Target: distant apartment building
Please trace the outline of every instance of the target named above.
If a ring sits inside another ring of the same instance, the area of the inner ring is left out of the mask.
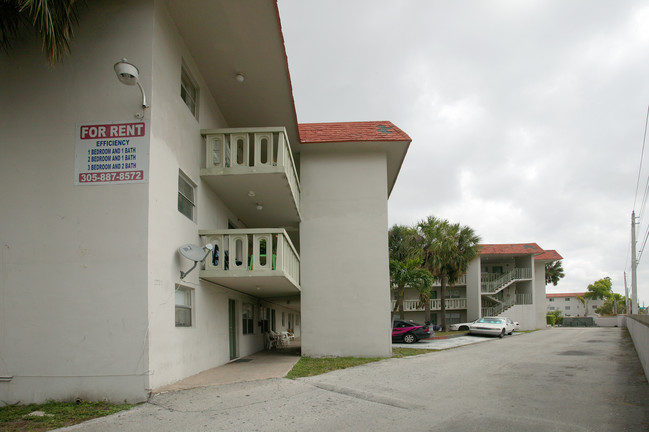
[[[545,327],[545,311],[543,307],[543,299],[545,295],[545,264],[562,259],[555,250],[544,250],[534,242],[522,244],[481,244],[479,255],[469,265],[466,274],[446,290],[446,324],[471,321],[484,316],[506,316],[520,323],[521,330],[531,330]],[[418,322],[424,322],[424,308],[419,300],[417,291],[409,288],[404,295],[404,304],[405,318]],[[430,302],[431,320],[435,325],[441,322],[441,303],[440,284],[437,280],[434,284]]]
[[[582,292],[580,293],[550,293],[546,294],[546,304],[547,312],[553,312],[557,310],[561,311],[563,316],[579,316],[594,315],[596,309],[603,305],[604,301],[603,299],[585,299],[585,306],[577,297],[583,297],[586,293]],[[588,312],[586,315],[585,308],[587,308]]]

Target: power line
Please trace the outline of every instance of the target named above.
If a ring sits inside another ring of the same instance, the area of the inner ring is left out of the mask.
[[[648,105],[644,132],[643,137],[643,141],[641,153],[639,169],[637,181],[635,194],[633,208],[635,210],[636,203],[640,180],[641,175],[643,158],[646,140],[647,132],[647,127],[649,123],[649,105]],[[647,188],[645,188],[645,192],[643,202],[646,203],[646,192]],[[649,183],[649,177],[648,179],[648,185]]]

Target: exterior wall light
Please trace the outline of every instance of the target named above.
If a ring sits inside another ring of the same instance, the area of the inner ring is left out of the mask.
[[[241,83],[243,83],[245,79],[243,73],[237,73],[236,76],[236,80]]]
[[[136,113],[135,117],[141,120],[144,116],[144,110],[150,107],[149,106],[146,100],[146,96],[143,88],[139,81],[139,71],[136,66],[128,62],[126,58],[124,58],[113,66],[119,81],[126,85],[132,86],[137,85],[141,91],[142,97],[142,112]]]

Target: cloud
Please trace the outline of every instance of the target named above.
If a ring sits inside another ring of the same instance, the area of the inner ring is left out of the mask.
[[[623,271],[629,269],[630,215],[632,209],[649,94],[649,7],[643,0],[547,0],[439,1],[335,0],[324,2],[315,0],[279,1],[299,121],[391,120],[414,138],[389,202],[390,223],[410,224],[430,214],[471,225],[486,241],[504,243],[532,241],[563,254],[566,278],[550,291],[579,291],[600,277],[612,276],[615,291],[624,292]],[[649,278],[649,257],[640,263],[640,281]],[[649,301],[649,286],[640,285],[640,298]],[[646,172],[642,174],[641,194],[649,172],[649,161],[645,161]],[[639,230],[644,234],[649,224],[648,216]]]

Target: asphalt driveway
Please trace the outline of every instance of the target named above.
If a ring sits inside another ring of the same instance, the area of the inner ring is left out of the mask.
[[[391,359],[314,377],[291,380],[280,378],[157,394],[150,402],[128,411],[65,429],[69,431],[274,431],[551,431],[649,431],[649,388],[633,346],[625,330],[616,328],[561,328],[540,331],[502,339],[482,338],[484,342],[407,358]]]

